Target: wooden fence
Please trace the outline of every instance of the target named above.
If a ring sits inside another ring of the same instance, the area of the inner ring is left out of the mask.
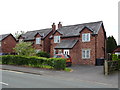
[[[112,61],[105,60],[104,65],[104,74],[107,75],[114,71],[116,71],[120,70],[120,60]]]

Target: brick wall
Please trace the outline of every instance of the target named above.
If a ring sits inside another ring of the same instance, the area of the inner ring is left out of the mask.
[[[1,48],[2,51],[0,52],[5,53],[14,53],[13,47],[14,48],[16,45],[16,41],[11,34],[3,40],[2,39]]]
[[[105,58],[105,54],[106,50],[105,52],[106,48],[105,43],[106,45],[105,41],[106,42],[105,36],[104,33],[105,35],[103,28],[101,27],[98,33],[96,43],[97,43],[96,47],[97,45],[96,49],[97,47],[96,52],[96,58],[100,58],[98,59],[103,58]]]
[[[80,46],[79,44],[80,48],[80,64],[87,64],[94,65],[95,63],[95,37],[91,35],[90,38],[90,42],[82,42],[82,34],[84,33],[88,33],[92,34],[92,32],[86,28],[80,33]],[[82,49],[90,49],[90,59],[82,59]]]

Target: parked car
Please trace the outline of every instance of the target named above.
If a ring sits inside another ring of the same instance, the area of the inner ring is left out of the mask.
[[[72,65],[72,60],[70,56],[65,54],[56,54],[52,57],[55,58],[65,58],[66,60],[66,65],[67,67]]]

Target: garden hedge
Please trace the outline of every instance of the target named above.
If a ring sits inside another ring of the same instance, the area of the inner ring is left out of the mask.
[[[13,65],[26,65],[35,67],[39,67],[43,65],[47,65],[52,67],[53,69],[60,70],[64,70],[66,66],[66,59],[58,58],[48,58],[33,56],[27,56],[13,55],[3,55],[5,56],[0,56],[1,59],[2,57],[2,64]]]

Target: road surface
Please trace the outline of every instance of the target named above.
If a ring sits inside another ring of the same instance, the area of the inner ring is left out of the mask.
[[[38,75],[26,73],[11,71],[6,70],[2,70],[2,81],[0,83],[2,86],[2,88],[108,88],[110,87],[111,89],[111,85],[109,84],[95,82],[80,80],[79,79],[77,80],[70,79],[57,77],[48,75]]]

